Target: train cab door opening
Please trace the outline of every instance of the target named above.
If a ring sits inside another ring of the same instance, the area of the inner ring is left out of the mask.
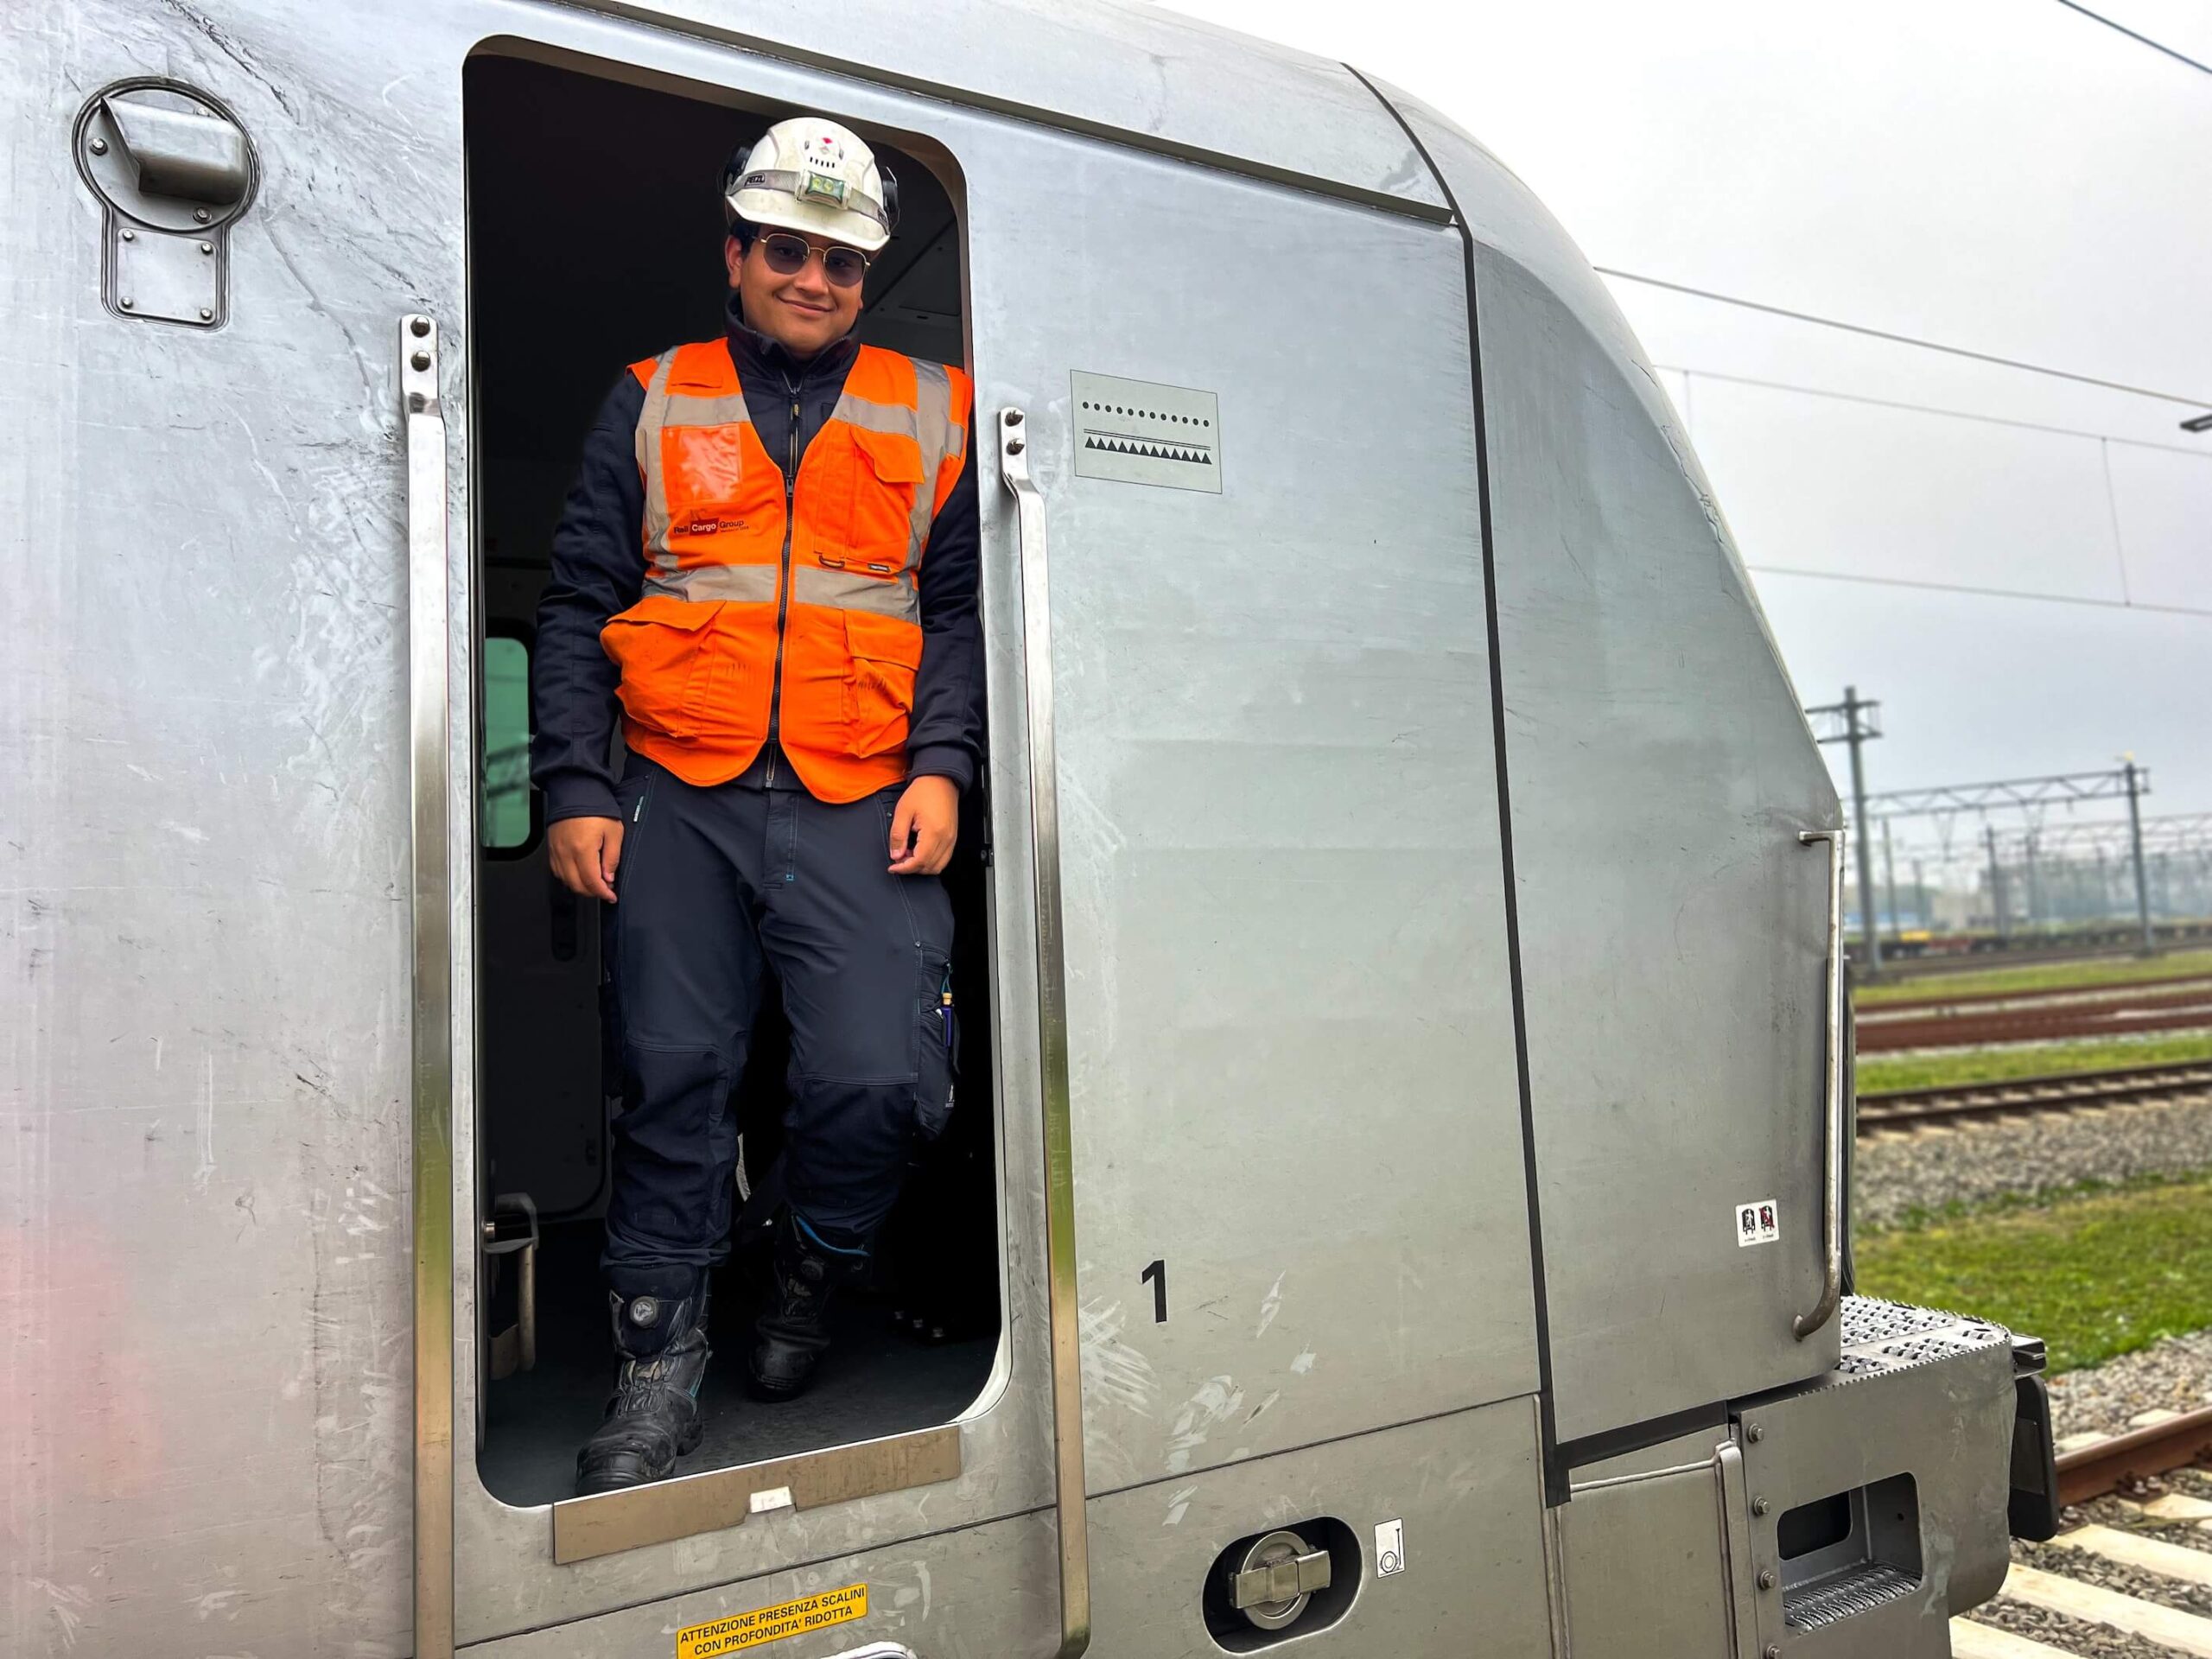
[[[478,54],[465,69],[477,533],[479,1107],[480,1477],[494,1497],[520,1507],[571,1497],[578,1449],[601,1420],[614,1361],[598,1260],[608,1193],[611,1115],[621,1109],[620,1046],[603,1018],[602,906],[569,893],[549,872],[542,806],[525,781],[532,619],[548,579],[550,539],[596,407],[626,364],[724,332],[720,171],[726,156],[796,109],[706,100],[515,57]],[[961,1021],[958,1105],[943,1137],[918,1154],[861,1286],[843,1299],[817,1382],[798,1401],[770,1407],[747,1400],[741,1381],[766,1263],[765,1206],[746,1202],[774,1162],[785,1099],[787,1031],[771,988],[730,1103],[742,1136],[730,1260],[714,1277],[705,1438],[678,1475],[779,1459],[952,1422],[983,1394],[999,1357],[1001,1319],[992,1020]],[[876,144],[900,181],[900,219],[868,276],[860,337],[921,361],[963,363],[962,230],[953,191],[921,158]],[[969,790],[947,883],[955,912],[952,980],[964,1008],[990,1007],[990,936],[981,791]]]

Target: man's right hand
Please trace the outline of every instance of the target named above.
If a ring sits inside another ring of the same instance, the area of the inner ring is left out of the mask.
[[[613,885],[623,845],[625,825],[619,817],[575,817],[556,821],[546,829],[550,868],[555,876],[575,893],[615,903],[617,896]]]

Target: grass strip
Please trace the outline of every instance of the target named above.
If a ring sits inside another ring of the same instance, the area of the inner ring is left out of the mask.
[[[1890,1220],[1878,1223],[1854,1219],[1855,1237],[1864,1239],[1886,1231],[1921,1230],[1935,1225],[1985,1219],[1995,1215],[2046,1209],[2060,1203],[2087,1197],[2128,1193],[2154,1188],[2212,1180],[2212,1167],[2200,1166],[2180,1170],[2147,1171],[2118,1179],[2088,1177],[2023,1191],[2006,1192],[1976,1199],[1948,1199],[1938,1206],[1910,1205]]]
[[[2111,957],[1992,969],[1985,972],[1929,974],[1859,988],[1853,999],[1861,1008],[1897,1002],[1923,1001],[1940,996],[1998,992],[2021,992],[2119,985],[2197,973],[2212,973],[2212,950],[2196,950],[2161,955],[2152,957]]]
[[[1918,1054],[1861,1057],[1857,1062],[1856,1085],[1861,1094],[1883,1090],[2004,1081],[2013,1078],[2207,1060],[2212,1060],[2212,1031],[2193,1031],[2139,1038],[2114,1038],[2003,1046]]]
[[[2200,1177],[2095,1192],[2041,1209],[1983,1213],[1923,1228],[1861,1236],[1854,1249],[1859,1293],[1979,1314],[2046,1340],[2054,1372],[2092,1365],[2164,1338],[2212,1326],[2212,1179]]]

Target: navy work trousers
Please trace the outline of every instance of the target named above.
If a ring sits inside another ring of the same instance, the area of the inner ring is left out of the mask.
[[[951,1108],[954,1033],[950,1003],[950,902],[939,878],[889,874],[889,826],[902,784],[847,804],[824,804],[799,786],[760,787],[762,767],[734,782],[702,788],[633,753],[618,793],[625,825],[611,928],[613,982],[621,1037],[625,1105],[616,1119],[604,1267],[609,1287],[620,1294],[681,1294],[728,1249],[738,1133],[730,1103],[769,974],[780,984],[791,1036],[783,1174],[788,1204],[826,1245],[863,1249],[891,1208],[916,1148],[940,1131]]]

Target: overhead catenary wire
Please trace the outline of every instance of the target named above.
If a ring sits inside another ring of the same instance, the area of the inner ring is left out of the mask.
[[[2161,54],[2203,73],[2212,74],[2212,67],[2082,4],[2076,0],[2056,0],[2060,4]]]
[[[1683,283],[1611,267],[1593,266],[1600,275],[1775,316],[1977,361],[2202,410],[2212,406],[2212,396],[2183,395],[2036,363],[1747,299]]]
[[[2143,438],[1991,415],[1911,400],[1878,397],[1672,363],[1655,362],[1650,366],[1656,371],[1729,384],[1890,410],[1925,414],[2011,429],[2117,444],[2212,461],[2212,450],[2202,446],[2163,442]]]
[[[2061,604],[2103,610],[2159,613],[2190,617],[2212,617],[2211,607],[2023,589],[1764,563],[1747,560],[1745,567],[1755,574],[2031,602]]]
[[[2117,500],[2113,493],[2109,454],[2111,444],[2171,454],[2212,464],[2212,451],[1946,408],[1914,401],[1886,398],[1672,364],[1656,363],[1653,370],[1682,376],[1686,395],[1697,378],[1834,401],[2079,439],[2097,443],[2121,593],[2115,598],[1786,566],[1747,560],[1745,568],[1760,575],[1802,577],[1936,592],[2198,617],[2212,616],[2212,607],[2139,601],[2130,591]],[[1692,421],[1687,397],[1682,414],[1687,426]]]

